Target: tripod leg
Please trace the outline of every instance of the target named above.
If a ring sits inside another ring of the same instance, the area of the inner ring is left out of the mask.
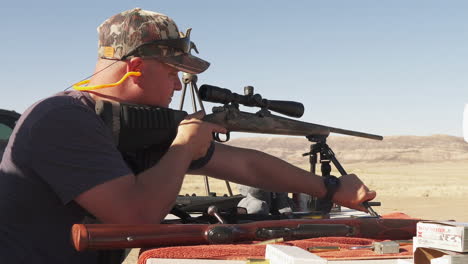
[[[185,96],[186,95],[187,85],[190,84],[190,88],[192,101],[192,104],[194,112],[198,112],[197,105],[197,99],[198,101],[198,105],[200,106],[201,110],[205,111],[205,109],[202,101],[199,95],[197,84],[196,86],[197,76],[192,74],[184,73],[183,77],[182,79],[184,84],[182,96],[180,105],[179,109],[182,110],[183,108]],[[210,194],[210,189],[208,180],[208,176],[203,176],[206,178],[204,179],[206,192],[209,197]],[[229,181],[225,181],[228,192],[230,196],[233,196],[232,190]]]
[[[191,85],[192,91],[195,95],[196,93],[196,98],[198,99],[198,103],[201,109],[201,110],[205,111],[204,104],[203,106],[203,102],[200,97],[198,88],[195,82],[191,82]]]
[[[179,110],[182,110],[183,109],[184,101],[186,93],[187,87],[187,83],[184,83],[184,87],[183,87],[181,100],[179,108]]]
[[[195,112],[199,111],[197,110],[196,97],[199,95],[195,94],[194,88],[193,90],[193,85],[191,85],[191,92],[192,104],[194,111]]]
[[[204,178],[205,185],[206,195],[209,196],[210,196],[210,189],[208,180],[208,176],[205,175]]]
[[[226,186],[228,190],[229,196],[233,196],[232,190],[230,184],[230,182],[226,180],[225,179]]]
[[[198,98],[198,103],[202,111],[203,110],[205,113],[205,109],[202,101],[200,98],[198,88],[195,82],[191,81],[192,96],[195,95],[196,95],[197,100]],[[229,195],[229,196],[233,196],[233,194],[229,181],[225,180],[226,185]],[[195,105],[195,100],[193,100],[193,104]],[[207,180],[206,181],[207,183]],[[208,188],[209,190],[209,187]]]
[[[194,112],[198,112],[197,107],[196,98],[198,98],[200,106],[204,110],[203,106],[199,98],[198,91],[196,87],[196,83],[192,80],[191,82],[190,80],[190,88],[191,86],[190,92],[191,90],[192,105]],[[210,188],[208,178],[205,174],[204,179],[206,194],[208,196],[210,196]],[[187,85],[185,82],[184,87],[182,101],[185,96],[186,89]]]

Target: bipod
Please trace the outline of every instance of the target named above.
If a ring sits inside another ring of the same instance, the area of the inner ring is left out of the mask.
[[[194,112],[198,111],[197,105],[197,101],[200,108],[206,113],[203,103],[199,95],[199,91],[196,83],[198,79],[197,75],[183,72],[182,81],[184,85],[182,91],[182,95],[179,110],[183,110],[184,102],[187,89],[188,85],[190,85],[191,97],[192,101],[192,105]],[[210,188],[208,180],[208,176],[204,176],[205,188],[207,196],[211,196]],[[228,190],[229,196],[233,196],[232,189],[231,189],[229,181],[226,180],[225,182]]]
[[[309,153],[304,153],[303,156],[309,156],[310,167],[310,171],[314,174],[316,174],[316,166],[319,161],[321,165],[321,171],[322,177],[326,177],[331,176],[331,163],[333,164],[340,174],[342,176],[348,174],[343,167],[339,162],[336,157],[333,151],[326,142],[327,136],[314,135],[310,135],[306,137],[310,142],[312,142]],[[331,210],[333,206],[333,201],[317,198],[313,200],[315,201],[314,208],[316,211],[320,211],[324,214],[328,214]],[[371,215],[375,217],[380,217],[378,213],[374,211],[367,201],[363,203],[363,204],[368,210]]]
[[[314,142],[310,147],[310,152],[303,154],[303,156],[307,155],[309,156],[310,170],[313,174],[317,174],[316,171],[316,166],[319,161],[321,165],[320,168],[322,177],[326,177],[331,176],[331,162],[335,166],[342,175],[346,174],[343,168],[336,158],[333,151],[331,149],[326,143],[326,136],[309,135],[307,138],[310,142]],[[329,214],[333,206],[333,201],[317,198],[316,198],[312,201],[314,201],[314,209],[323,213],[324,214]]]

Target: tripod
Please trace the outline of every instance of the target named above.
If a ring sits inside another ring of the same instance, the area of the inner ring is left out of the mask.
[[[182,81],[184,85],[183,87],[181,100],[179,108],[179,111],[183,109],[185,97],[188,85],[190,84],[191,97],[192,101],[192,105],[194,112],[198,112],[197,104],[197,100],[201,110],[205,111],[205,109],[199,95],[199,91],[196,83],[198,79],[197,75],[183,72]],[[204,176],[205,188],[207,196],[211,196],[212,194],[210,190],[210,188],[208,180],[208,176]],[[231,189],[229,181],[226,180],[225,182],[228,190],[229,196],[233,196],[232,189]]]

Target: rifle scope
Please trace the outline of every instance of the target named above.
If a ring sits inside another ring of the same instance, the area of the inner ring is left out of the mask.
[[[251,107],[257,107],[274,111],[292,117],[301,117],[304,112],[304,107],[302,103],[291,101],[268,100],[263,98],[260,94],[253,94],[253,86],[248,86],[244,87],[244,91],[245,95],[241,95],[232,92],[228,89],[205,84],[200,87],[199,94],[201,99],[205,101],[224,104],[235,103]]]

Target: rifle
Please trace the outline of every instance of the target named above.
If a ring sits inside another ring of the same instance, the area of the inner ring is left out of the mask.
[[[363,217],[361,218],[314,219],[302,219],[267,221],[261,221],[242,224],[162,224],[130,225],[106,224],[75,224],[72,228],[72,238],[75,249],[79,251],[89,250],[135,248],[190,245],[217,244],[227,244],[248,241],[262,241],[281,237],[285,240],[291,240],[332,236],[358,237],[363,238],[401,240],[410,239],[416,235],[416,225],[419,220],[413,219],[387,219],[371,217]]]
[[[383,140],[382,136],[361,132],[332,127],[300,121],[271,114],[270,110],[294,117],[301,117],[304,111],[304,107],[301,103],[290,101],[267,100],[262,98],[259,94],[241,96],[226,89],[208,85],[201,85],[200,90],[201,100],[225,104],[221,107],[213,107],[213,113],[205,116],[202,120],[223,126],[228,130],[227,139],[229,141],[229,132],[240,132],[298,136],[312,136],[328,137],[330,133],[335,133],[377,140]],[[97,100],[96,105],[96,112],[112,131],[116,141],[122,149],[127,150],[140,149],[153,144],[160,144],[162,139],[174,139],[169,135],[176,133],[178,124],[188,115],[185,111],[145,105],[141,105]],[[261,110],[254,114],[239,110],[239,104],[261,107]],[[163,133],[164,137],[154,135]],[[220,142],[219,136],[214,139]]]
[[[301,103],[290,101],[286,101],[270,100],[262,98],[260,94],[253,94],[253,87],[247,86],[245,90],[245,95],[241,95],[234,93],[227,89],[205,84],[201,86],[199,94],[202,100],[211,102],[224,104],[224,106],[212,108],[213,113],[206,116],[202,120],[223,126],[230,132],[241,132],[299,136],[315,136],[328,137],[330,133],[335,133],[377,140],[383,140],[382,136],[361,132],[331,127],[312,123],[304,122],[271,114],[270,110],[292,117],[301,117],[304,111],[304,107]],[[262,109],[255,114],[239,111],[239,104],[250,106],[260,107]],[[227,140],[229,140],[229,134],[226,134]]]

